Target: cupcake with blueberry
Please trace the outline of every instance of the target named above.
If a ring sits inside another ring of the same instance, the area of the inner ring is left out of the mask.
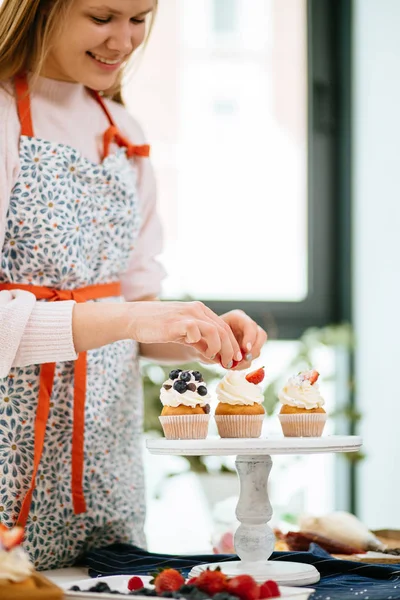
[[[290,378],[278,396],[282,406],[279,414],[279,418],[284,436],[290,437],[319,437],[322,435],[327,417],[325,409],[323,407],[325,403],[321,395],[317,381],[319,377],[319,373],[315,370],[310,370],[302,372]]]
[[[210,416],[209,394],[201,373],[197,371],[174,369],[169,374],[169,379],[165,381],[161,389],[160,398],[163,408],[159,418],[166,438],[171,439],[204,439],[207,435]]]
[[[265,411],[262,403],[264,399],[260,384],[263,380],[265,375],[264,367],[247,374],[240,371],[229,371],[217,386],[217,393],[218,403],[215,413],[215,419],[220,437],[225,438],[260,438]]]

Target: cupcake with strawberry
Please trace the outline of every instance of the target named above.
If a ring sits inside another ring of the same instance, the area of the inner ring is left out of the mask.
[[[310,370],[302,372],[290,378],[278,396],[282,406],[279,414],[279,418],[284,436],[291,437],[319,437],[322,435],[327,417],[326,413],[323,407],[325,403],[320,393],[317,381],[319,377],[319,373],[315,370]]]
[[[260,384],[266,375],[263,367],[247,374],[239,371],[229,371],[217,386],[218,403],[215,413],[215,419],[219,434],[223,438],[255,438],[260,437],[265,411],[263,404],[263,395]]]
[[[201,372],[197,371],[187,371],[179,369],[174,369],[169,374],[169,378],[164,383],[161,389],[160,398],[163,408],[159,418],[166,438],[171,439],[204,439],[207,435],[210,416],[209,393]]]

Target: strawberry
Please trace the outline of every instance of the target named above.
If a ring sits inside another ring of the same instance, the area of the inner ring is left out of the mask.
[[[177,591],[185,582],[184,578],[180,572],[174,569],[166,568],[154,574],[154,578],[149,582],[154,585],[157,593],[160,594],[167,591]]]
[[[230,367],[230,370],[235,368],[239,363],[241,361],[237,361],[233,359],[232,360],[232,367]],[[221,357],[219,356],[218,356],[220,364],[223,368],[226,368],[222,363]]]
[[[319,377],[319,373],[315,369],[313,370],[307,371],[307,372],[303,374],[304,379],[310,381],[311,386],[312,385],[317,381]]]
[[[10,550],[16,546],[20,545],[22,543],[24,536],[24,529],[21,527],[13,527],[12,529],[8,529],[3,525],[1,525],[0,534],[0,543],[6,550]]]
[[[264,367],[261,367],[261,368],[246,375],[246,380],[251,383],[256,385],[262,382],[264,378],[265,374]]]
[[[272,580],[268,580],[261,585],[259,589],[260,591],[260,597],[259,595],[260,600],[272,598],[276,598],[281,596],[278,586],[276,582]]]
[[[226,587],[227,580],[227,576],[223,573],[221,571],[219,567],[214,570],[207,569],[200,574],[197,578],[196,587],[211,596],[220,592],[225,591]]]
[[[238,596],[242,600],[259,600],[259,587],[255,580],[249,575],[239,575],[227,581],[226,589],[230,594]]]
[[[127,586],[129,591],[137,590],[143,588],[144,584],[141,578],[137,576],[134,576],[129,579]]]
[[[186,583],[186,585],[197,585],[198,577],[193,577],[189,579],[188,579]]]

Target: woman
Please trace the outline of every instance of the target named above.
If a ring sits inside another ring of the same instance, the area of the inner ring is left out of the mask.
[[[142,402],[138,355],[174,364],[192,360],[221,363],[227,368],[245,368],[258,356],[267,334],[240,310],[219,317],[200,302],[161,302],[157,300],[164,271],[154,258],[160,251],[160,229],[155,210],[154,180],[142,131],[119,102],[123,67],[146,37],[146,22],[156,10],[156,0],[4,0],[0,12],[0,383],[0,518],[7,527],[18,522],[26,527],[25,545],[39,569],[68,566],[87,548],[125,539],[143,547],[144,500],[140,440],[142,417]]]

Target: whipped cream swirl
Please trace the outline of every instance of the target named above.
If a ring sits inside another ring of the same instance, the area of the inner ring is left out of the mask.
[[[26,552],[21,547],[17,547],[9,551],[0,550],[0,586],[10,581],[15,582],[20,582],[30,577],[34,573],[34,568]]]
[[[325,402],[320,393],[318,383],[311,384],[311,383],[308,379],[304,379],[300,373],[299,375],[291,377],[278,396],[281,403],[287,405],[298,408],[307,409],[313,409],[321,407],[325,404]]]
[[[255,403],[261,404],[264,400],[261,388],[257,385],[248,382],[245,377],[245,373],[237,371],[230,371],[225,376],[216,387],[218,402],[234,405],[252,405]]]

